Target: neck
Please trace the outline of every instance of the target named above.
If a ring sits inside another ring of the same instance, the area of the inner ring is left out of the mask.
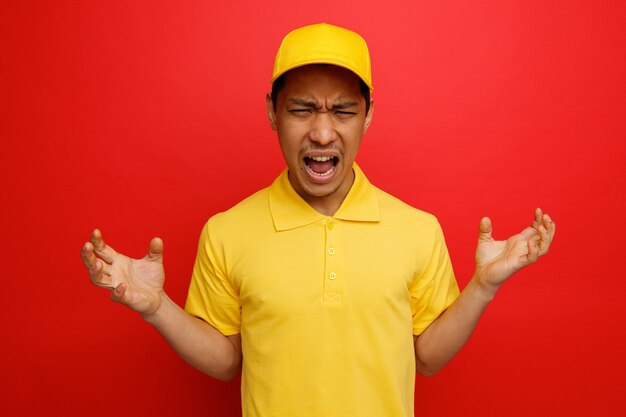
[[[307,201],[311,207],[320,213],[326,216],[333,216],[340,207],[343,200],[336,202],[322,201],[317,200],[313,201]]]
[[[297,193],[314,209],[318,212],[326,216],[333,216],[341,206],[345,198],[349,192],[355,180],[355,175],[353,170],[351,168],[350,175],[339,186],[338,188],[327,195],[321,196],[316,196],[308,195],[294,187]]]

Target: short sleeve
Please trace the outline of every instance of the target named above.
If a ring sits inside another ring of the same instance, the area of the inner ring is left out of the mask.
[[[411,305],[413,320],[413,334],[419,335],[452,304],[459,294],[459,289],[456,281],[446,245],[440,225],[436,223],[432,241],[432,250],[424,259],[425,265],[410,287]]]
[[[238,293],[232,286],[225,272],[223,252],[212,239],[211,230],[211,220],[209,220],[202,230],[185,308],[188,313],[202,319],[225,335],[231,335],[240,333],[241,319],[241,310]]]

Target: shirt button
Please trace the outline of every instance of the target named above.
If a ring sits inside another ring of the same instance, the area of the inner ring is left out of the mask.
[[[328,249],[328,254],[330,255],[334,255],[336,251],[335,250],[335,249],[331,247],[331,248]]]
[[[334,222],[330,221],[327,224],[328,229],[331,230],[332,230],[334,226]]]
[[[331,272],[329,275],[329,277],[331,280],[335,280],[336,278],[336,274],[335,272]]]

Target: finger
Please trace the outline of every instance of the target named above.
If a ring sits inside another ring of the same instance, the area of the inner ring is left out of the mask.
[[[480,222],[479,227],[479,241],[488,241],[492,240],[492,225],[491,220],[487,217],[483,217]]]
[[[112,273],[112,266],[109,264],[100,259],[96,259],[96,263],[98,264],[98,267],[102,269],[102,274],[110,277]]]
[[[96,259],[89,271],[90,281],[91,279],[92,284],[96,286],[110,289],[114,288],[113,281],[109,274],[105,274],[105,265],[109,266],[100,259]]]
[[[111,293],[110,297],[112,301],[119,303],[121,303],[123,300],[126,289],[126,285],[124,283],[120,283],[117,287],[113,288],[113,292],[112,290]]]
[[[92,268],[92,267],[96,260],[96,258],[93,251],[94,250],[93,246],[90,242],[86,242],[83,246],[81,250],[81,259],[86,268],[88,269]]]
[[[538,238],[539,237],[528,240],[528,252],[527,259],[529,263],[534,263],[537,259],[539,255],[539,251],[540,251],[538,242]]]
[[[81,257],[85,266],[87,267],[90,279],[93,285],[106,288],[113,288],[111,282],[112,280],[108,277],[110,274],[110,270],[106,271],[105,270],[110,268],[110,266],[102,261],[96,258],[93,252],[93,247],[91,243],[87,242],[84,245],[81,251]]]
[[[539,236],[540,237],[539,244],[539,256],[541,256],[545,255],[548,251],[551,242],[551,238],[548,233],[547,229],[542,225],[541,225],[538,230]]]
[[[541,209],[542,208],[536,208],[534,214],[534,220],[532,224],[532,227],[536,229],[540,225],[542,224],[543,213]]]
[[[538,235],[537,229],[536,229],[532,227],[527,227],[519,234],[522,236],[523,240],[528,240]]]
[[[145,259],[156,261],[162,263],[162,258],[164,247],[163,241],[160,238],[156,237],[150,241],[148,252],[145,257]]]
[[[90,237],[90,241],[94,248],[95,253],[106,262],[110,264],[113,260],[117,253],[114,249],[107,245],[102,238],[102,234],[100,230],[96,228],[92,233]]]
[[[544,226],[547,230],[551,240],[553,239],[556,229],[556,225],[554,221],[552,220],[548,214],[544,214],[543,217],[543,224]]]

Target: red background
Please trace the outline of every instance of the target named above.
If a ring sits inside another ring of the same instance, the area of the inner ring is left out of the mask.
[[[372,182],[409,203],[440,217],[461,287],[472,274],[476,231],[481,215],[491,215],[497,237],[505,237],[529,224],[535,205],[545,208],[557,222],[558,230],[551,254],[507,284],[488,310],[469,344],[440,374],[428,379],[417,377],[417,416],[622,415],[625,390],[624,271],[626,94],[625,7],[621,1],[364,1],[297,3],[281,2],[55,1],[3,2],[0,11],[0,192],[0,273],[2,296],[0,303],[0,415],[236,416],[240,413],[238,380],[224,384],[199,374],[177,357],[155,331],[132,312],[109,301],[106,291],[91,286],[78,257],[81,246],[96,225],[116,249],[137,257],[144,255],[149,239],[156,234],[165,239],[166,290],[177,303],[184,304],[200,228],[210,215],[225,209],[273,180],[283,166],[276,139],[267,122],[264,99],[276,49],[285,32],[301,25],[324,21],[357,30],[368,40],[373,60],[376,112],[358,159]]]

